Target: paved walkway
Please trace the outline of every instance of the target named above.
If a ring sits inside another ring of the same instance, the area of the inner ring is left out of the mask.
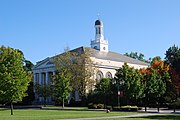
[[[158,113],[154,114],[156,113],[143,113],[141,114],[130,115],[122,116],[109,116],[103,117],[89,118],[81,118],[67,119],[64,120],[93,120],[104,119],[102,120],[106,119],[117,118],[122,118],[135,117],[143,117],[147,116],[160,115]]]

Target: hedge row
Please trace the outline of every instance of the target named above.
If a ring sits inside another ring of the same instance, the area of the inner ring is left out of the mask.
[[[110,106],[106,106],[106,108],[104,106],[104,104],[97,104],[89,103],[88,106],[89,109],[102,109],[107,109],[115,111],[137,111],[141,109],[142,109],[142,108],[135,106],[121,106],[120,108],[117,106],[112,106],[114,107]]]

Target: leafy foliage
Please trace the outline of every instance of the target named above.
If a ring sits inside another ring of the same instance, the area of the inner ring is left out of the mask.
[[[56,68],[58,72],[64,74],[65,76],[69,76],[70,84],[72,87],[74,91],[79,91],[81,97],[85,96],[86,94],[86,90],[91,90],[94,84],[94,80],[91,78],[94,74],[94,67],[93,63],[90,58],[90,55],[91,53],[88,49],[80,48],[72,51],[68,50],[70,49],[65,50],[65,52],[64,53],[57,56],[53,59],[53,61],[55,64]]]
[[[24,65],[24,69],[27,71],[31,79],[31,82],[30,80],[29,85],[27,91],[26,90],[27,96],[23,98],[22,102],[19,103],[23,104],[27,104],[25,105],[29,104],[33,104],[31,103],[33,102],[35,98],[34,87],[33,79],[32,68],[34,66],[32,62],[28,60],[27,61],[24,57],[23,59]],[[22,51],[21,53],[23,53]]]
[[[44,106],[46,106],[46,104],[47,97],[52,97],[52,85],[51,84],[47,84],[46,82],[43,84],[35,83],[34,86],[36,93],[39,97],[43,97],[44,101],[43,99],[44,104],[43,102]]]
[[[169,64],[171,68],[170,71],[171,79],[173,84],[176,89],[176,91],[179,95],[180,89],[180,48],[178,48],[178,46],[173,45],[173,46],[169,48],[166,52],[165,62]]]
[[[117,85],[119,85],[121,90],[124,91],[124,94],[127,100],[134,100],[132,99],[136,100],[141,97],[143,91],[143,87],[141,83],[141,77],[142,77],[139,71],[133,68],[130,68],[126,63],[122,66],[123,67],[118,69],[115,75],[115,80]]]
[[[162,61],[160,56],[157,56],[153,58],[152,59],[150,63],[151,65],[155,64],[153,63],[157,61]]]
[[[22,61],[23,55],[19,51],[12,48],[8,47],[1,46],[0,51],[0,101],[2,102],[11,103],[19,101],[21,101],[23,97],[24,97],[28,94],[26,94],[27,87],[29,84],[31,78],[30,77],[23,67],[23,59]]]
[[[149,104],[158,106],[158,112],[159,110],[159,103],[163,103],[165,97],[169,96],[169,89],[170,77],[168,72],[169,70],[169,66],[162,61],[154,60],[151,65],[151,66],[145,69],[141,69],[140,71],[143,75],[143,76],[144,94],[145,105]]]
[[[166,57],[165,58],[167,63],[171,64],[169,65],[171,66],[175,69],[178,74],[180,74],[180,63],[179,65],[180,61],[180,48],[177,47],[179,46],[175,46],[175,45],[171,47],[166,51]]]
[[[53,88],[54,89],[53,91],[53,95],[55,99],[57,105],[58,104],[62,102],[62,106],[64,109],[64,103],[67,99],[68,100],[69,95],[71,91],[72,90],[70,85],[70,81],[67,76],[64,76],[64,74],[57,73],[55,77]]]
[[[102,103],[106,104],[106,101],[105,101],[107,98],[108,94],[110,94],[111,90],[111,82],[110,84],[111,80],[108,78],[102,78],[99,83],[98,82],[95,86],[95,92],[97,92],[101,95],[100,96],[104,97],[102,99]]]
[[[132,58],[145,62],[149,63],[149,61],[145,59],[144,58],[144,54],[140,53],[139,54],[136,52],[130,52],[132,53],[127,53],[123,54],[125,55]]]

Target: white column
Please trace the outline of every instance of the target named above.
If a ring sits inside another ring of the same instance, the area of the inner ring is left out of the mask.
[[[35,84],[37,80],[36,79],[36,73],[33,74],[33,78],[34,84]]]
[[[48,84],[49,76],[48,72],[44,73],[46,74],[45,80],[46,84]]]
[[[52,84],[54,84],[54,81],[55,71],[53,71],[53,75]]]
[[[33,82],[34,80],[33,84],[35,85],[37,81],[36,79],[37,77],[35,72],[33,75]],[[35,89],[36,88],[33,89],[34,93],[36,92]]]
[[[40,71],[39,76],[39,83],[41,86],[42,77],[42,73]]]
[[[55,71],[53,71],[53,77],[55,75]]]

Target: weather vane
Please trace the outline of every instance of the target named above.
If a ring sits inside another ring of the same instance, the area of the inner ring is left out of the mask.
[[[97,17],[98,15],[98,19],[100,19],[100,14],[98,12]]]

